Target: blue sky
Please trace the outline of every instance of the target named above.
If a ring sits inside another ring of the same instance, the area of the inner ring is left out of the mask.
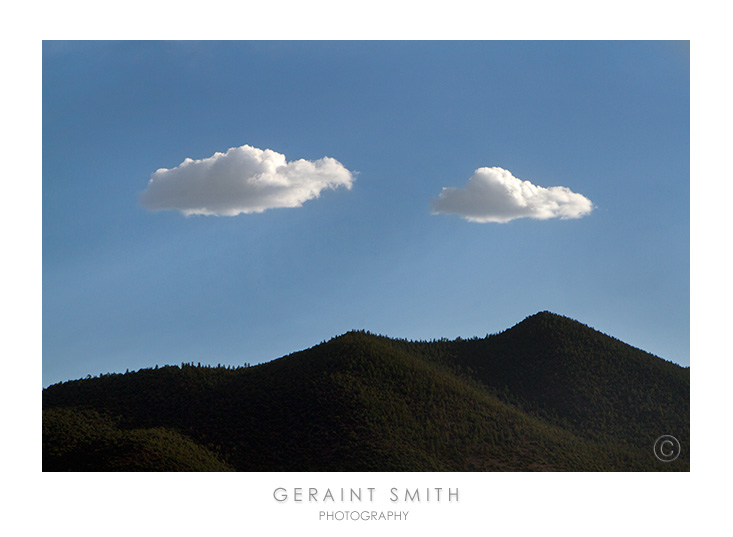
[[[502,330],[543,309],[566,315],[669,360],[689,366],[690,284],[689,45],[677,42],[45,42],[43,46],[43,385],[83,376],[181,362],[236,364],[265,362],[355,328],[411,339],[470,337]],[[288,161],[334,158],[356,177],[350,187],[327,188],[301,205],[232,216],[185,216],[176,210],[150,211],[139,203],[153,172],[245,145],[283,153]],[[498,166],[539,187],[562,186],[592,201],[593,212],[576,218],[518,218],[505,223],[475,223],[454,214],[431,214],[431,204],[446,187],[463,189],[477,168]]]

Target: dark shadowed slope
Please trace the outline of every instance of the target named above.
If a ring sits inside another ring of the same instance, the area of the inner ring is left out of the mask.
[[[471,370],[481,382],[524,408],[589,438],[613,441],[622,440],[642,449],[662,434],[673,434],[682,442],[689,442],[689,396],[690,370],[647,353],[568,318],[546,312],[542,312],[526,319],[514,327],[496,336],[480,340],[457,341],[453,352],[456,362]]]
[[[56,384],[44,390],[44,470],[186,470],[307,471],[667,470],[689,470],[689,370],[662,360],[566,318],[544,312],[528,318],[501,334],[474,340],[410,342],[354,331],[302,352],[251,368],[212,368],[184,364]],[[673,463],[660,463],[651,451],[655,438],[668,433],[682,440],[682,456]]]

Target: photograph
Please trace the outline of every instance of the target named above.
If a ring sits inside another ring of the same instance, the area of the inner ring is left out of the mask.
[[[43,41],[42,472],[690,472],[690,41],[80,41]],[[342,490],[305,488],[305,501],[344,495]],[[369,495],[362,486],[346,489],[345,494]],[[383,492],[414,497],[416,490]],[[293,499],[292,487],[277,494]]]
[[[44,6],[37,17],[26,4],[9,7],[8,21],[22,21],[5,39],[6,195],[5,332],[7,428],[23,441],[6,443],[9,532],[85,536],[352,536],[539,535],[715,535],[726,527],[727,380],[731,377],[726,340],[731,285],[727,245],[730,182],[727,177],[731,113],[725,57],[726,18],[699,5],[685,14],[652,3],[447,5],[275,2],[184,6],[150,2],[100,8],[83,3]]]

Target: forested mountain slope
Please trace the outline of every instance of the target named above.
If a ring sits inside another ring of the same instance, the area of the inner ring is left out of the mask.
[[[566,317],[542,311],[500,334],[468,340],[419,342],[392,339],[362,331],[350,332],[307,350],[252,367],[165,366],[56,384],[43,391],[43,470],[389,471],[616,470],[689,471],[689,370],[625,344]],[[672,434],[682,442],[681,456],[670,464],[657,461],[652,448],[656,437]]]

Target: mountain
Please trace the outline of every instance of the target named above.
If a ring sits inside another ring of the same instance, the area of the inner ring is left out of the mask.
[[[355,330],[306,350],[254,367],[165,366],[56,384],[43,390],[43,471],[82,470],[253,471],[689,471],[689,370],[630,346],[567,317],[541,311],[502,333],[481,338],[411,342]],[[681,455],[674,462],[659,462],[653,451],[655,439],[669,433],[681,442]]]

